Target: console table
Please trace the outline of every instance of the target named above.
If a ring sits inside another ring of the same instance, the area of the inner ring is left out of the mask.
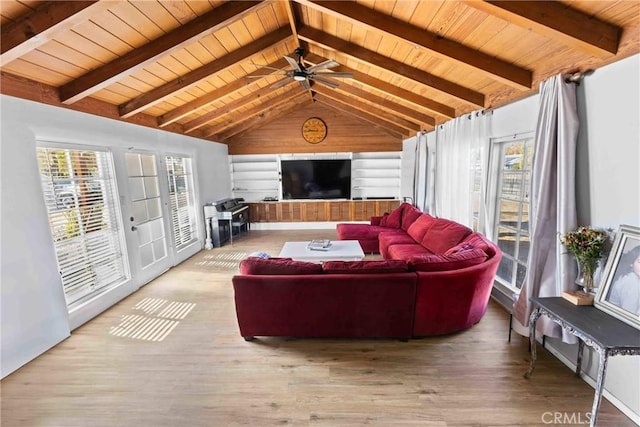
[[[525,378],[530,378],[534,370],[536,361],[536,346],[535,331],[536,323],[541,315],[545,315],[564,329],[578,338],[578,352],[576,366],[576,376],[580,375],[584,343],[596,350],[599,356],[599,364],[594,399],[591,412],[590,425],[595,427],[605,378],[608,357],[618,355],[640,355],[640,331],[602,311],[592,306],[577,306],[559,297],[552,297],[544,298],[534,297],[530,300],[533,305],[534,309],[530,317],[530,329],[531,363]]]

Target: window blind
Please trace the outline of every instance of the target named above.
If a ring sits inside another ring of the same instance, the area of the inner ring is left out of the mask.
[[[197,237],[197,231],[195,217],[195,209],[191,160],[190,158],[181,156],[165,156],[165,162],[169,187],[169,192],[172,226],[175,246],[176,250],[180,250],[195,241]]]
[[[121,220],[118,210],[116,187],[111,156],[109,152],[47,147],[38,147],[37,155],[45,201],[59,269],[61,276],[68,307],[70,308],[106,290],[121,284],[129,278],[129,274],[123,237]]]

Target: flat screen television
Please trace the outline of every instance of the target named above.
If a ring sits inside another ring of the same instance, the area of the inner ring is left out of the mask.
[[[351,159],[341,159],[339,160],[282,160],[281,163],[283,199],[351,199]]]

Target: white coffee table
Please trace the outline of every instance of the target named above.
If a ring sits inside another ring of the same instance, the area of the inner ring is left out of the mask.
[[[331,242],[331,246],[324,250],[310,250],[307,246],[309,242],[285,242],[285,243],[278,257],[291,258],[294,260],[315,262],[319,263],[327,261],[355,261],[362,260],[365,255],[358,241],[356,240],[337,240]]]

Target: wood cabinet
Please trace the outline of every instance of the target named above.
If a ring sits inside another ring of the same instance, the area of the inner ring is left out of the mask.
[[[336,201],[326,200],[328,201],[293,201],[271,202],[257,202],[249,203],[251,214],[251,221],[255,223],[266,222],[304,222],[367,221],[373,216],[380,216],[391,211],[401,204],[401,200],[386,200]]]

